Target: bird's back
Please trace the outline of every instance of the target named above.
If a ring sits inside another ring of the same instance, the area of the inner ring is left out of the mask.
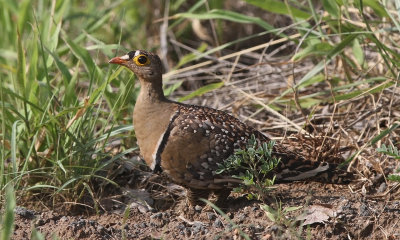
[[[161,168],[167,172],[174,181],[191,188],[206,189],[218,189],[236,186],[239,181],[231,176],[238,174],[234,172],[227,172],[218,175],[217,171],[222,163],[228,159],[234,153],[235,149],[244,149],[252,134],[260,144],[271,140],[268,137],[255,129],[243,123],[236,118],[224,112],[210,108],[177,103],[178,109],[168,127],[168,137],[164,147],[160,153],[160,160]],[[273,151],[273,155],[281,160],[278,165],[271,173],[270,176],[276,175],[276,182],[287,182],[307,179],[330,182],[334,183],[343,181],[343,178],[335,179],[336,172],[341,170],[336,170],[336,165],[325,162],[320,162],[308,160],[299,154],[293,152],[280,145],[275,145]]]

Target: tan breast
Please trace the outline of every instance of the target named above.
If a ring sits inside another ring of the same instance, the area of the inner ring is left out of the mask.
[[[176,110],[174,109],[176,108],[173,104],[164,102],[153,103],[153,106],[150,106],[139,101],[135,105],[133,117],[134,127],[137,139],[141,154],[149,167],[150,167],[153,171],[156,163],[155,159],[157,151],[162,140],[169,123]]]

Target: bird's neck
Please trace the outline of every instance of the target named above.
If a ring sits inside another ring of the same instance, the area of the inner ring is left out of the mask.
[[[172,118],[176,111],[176,106],[171,101],[167,100],[163,93],[161,81],[157,83],[156,81],[143,81],[140,78],[141,84],[141,89],[134,108],[133,117],[134,127],[141,153],[148,165],[154,167],[157,162],[156,159],[159,146],[160,145],[168,126]]]
[[[162,87],[162,83],[161,80],[157,81],[148,82],[140,79],[141,88],[139,96],[138,101],[140,101],[148,103],[155,103],[160,102],[167,101],[166,97],[164,95]]]

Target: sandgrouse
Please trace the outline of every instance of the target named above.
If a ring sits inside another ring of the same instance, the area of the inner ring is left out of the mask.
[[[165,171],[173,181],[187,188],[189,204],[193,205],[198,204],[198,197],[207,198],[212,191],[222,199],[227,197],[231,189],[237,181],[232,181],[232,176],[221,174],[215,174],[219,163],[221,163],[234,153],[234,149],[244,148],[250,136],[254,135],[258,141],[265,142],[270,140],[267,136],[251,127],[246,125],[234,117],[222,111],[206,107],[184,104],[168,100],[164,95],[162,85],[162,66],[160,58],[155,54],[142,50],[130,51],[124,56],[112,58],[109,63],[118,64],[126,67],[135,73],[140,81],[141,89],[134,108],[133,119],[135,131],[141,153],[145,161],[154,172]],[[342,183],[343,179],[337,173],[336,166],[325,162],[309,161],[279,145],[274,145],[274,154],[281,159],[279,164],[274,171],[276,178],[275,182],[287,182],[321,177],[332,183]]]

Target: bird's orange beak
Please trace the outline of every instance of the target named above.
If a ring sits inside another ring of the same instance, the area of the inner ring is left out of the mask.
[[[125,56],[119,57],[115,57],[110,60],[109,63],[116,64],[117,64],[121,65],[129,60],[129,56],[128,59],[126,54]]]

